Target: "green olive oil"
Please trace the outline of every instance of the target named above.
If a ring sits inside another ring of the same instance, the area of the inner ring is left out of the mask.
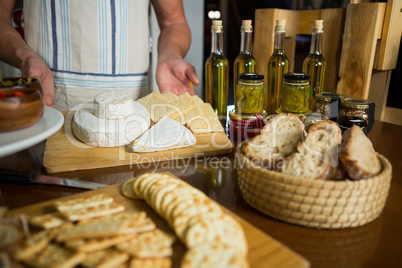
[[[289,61],[285,54],[284,47],[285,34],[286,32],[285,20],[277,20],[277,24],[275,28],[274,51],[271,57],[269,58],[267,66],[267,83],[266,87],[267,91],[266,106],[265,110],[266,110],[268,114],[275,114],[280,107],[282,94],[283,78],[284,74],[288,72],[289,68]]]
[[[212,34],[212,40],[211,53],[205,63],[205,77],[206,97],[206,101],[211,104],[212,107],[224,126],[226,123],[226,116],[228,101],[229,75],[229,62],[223,54],[223,32],[222,21],[218,20],[214,20],[211,28]]]
[[[233,79],[234,83],[233,84],[234,88],[236,88],[238,79],[238,74],[245,73],[255,73],[256,69],[257,63],[252,53],[252,34],[253,30],[252,25],[252,20],[243,20],[241,28],[241,36],[240,51],[237,57],[234,62],[233,75]]]
[[[322,43],[322,36],[324,31],[323,24],[323,20],[315,20],[314,25],[312,29],[312,35],[310,51],[309,55],[306,58],[303,63],[303,73],[306,73],[310,75],[310,84],[311,92],[309,104],[310,110],[314,104],[316,100],[316,96],[322,92],[324,88],[324,82],[326,67],[326,61],[324,57],[321,53]]]

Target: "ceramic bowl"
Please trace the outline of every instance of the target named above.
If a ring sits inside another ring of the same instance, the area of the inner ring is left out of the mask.
[[[22,129],[33,125],[40,120],[44,112],[43,97],[43,91],[41,83],[39,79],[34,79],[29,83],[18,85],[0,86],[0,132],[12,131]],[[19,80],[21,78],[15,77],[10,78],[3,78],[3,81],[10,81],[14,82]]]

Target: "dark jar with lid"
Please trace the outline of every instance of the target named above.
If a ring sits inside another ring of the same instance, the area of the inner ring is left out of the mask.
[[[363,129],[367,134],[367,130],[370,130],[369,124],[371,124],[374,118],[374,107],[374,103],[367,100],[359,99],[346,98],[341,100],[341,106],[338,117],[337,121],[340,128],[344,131],[350,128],[354,125],[357,125]],[[371,110],[370,107],[373,107]]]
[[[239,113],[235,110],[229,112],[230,121],[229,122],[229,136],[231,139],[235,139],[239,141],[243,141],[243,140],[251,138],[259,134],[262,129],[265,125],[264,118],[265,114],[252,114],[248,115]]]
[[[309,112],[309,99],[311,92],[309,83],[310,75],[303,73],[285,73],[284,76],[284,81],[282,89],[281,107],[280,111],[287,113],[301,114]]]
[[[264,99],[265,91],[263,82],[264,76],[260,73],[242,73],[238,75],[238,80],[237,84],[235,88],[234,100],[235,108],[236,112],[242,114],[262,114],[264,109]]]
[[[324,93],[317,94],[316,97],[316,101],[312,108],[312,112],[315,113],[319,113],[327,117],[331,120],[336,121],[338,117],[339,112],[341,103],[341,99],[343,98],[343,95],[334,93],[322,92]]]

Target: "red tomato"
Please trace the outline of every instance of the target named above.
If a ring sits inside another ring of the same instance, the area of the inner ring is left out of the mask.
[[[7,96],[4,92],[0,92],[0,99],[6,98]]]
[[[15,97],[25,96],[26,94],[22,92],[18,91],[13,91],[12,95]]]

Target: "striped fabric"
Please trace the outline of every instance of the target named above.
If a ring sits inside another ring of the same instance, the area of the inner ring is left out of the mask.
[[[119,90],[130,93],[134,100],[148,93],[149,39],[148,14],[149,0],[25,0],[24,5],[25,33],[26,41],[46,62],[53,73],[55,85],[55,107],[60,110],[69,110],[80,104],[91,101],[98,95],[108,90]]]

